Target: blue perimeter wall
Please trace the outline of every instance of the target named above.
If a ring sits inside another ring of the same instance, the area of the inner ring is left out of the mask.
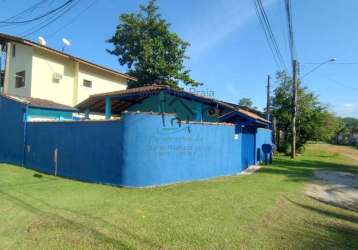
[[[0,116],[1,125],[0,136],[0,161],[21,165],[53,175],[56,171],[55,152],[57,148],[57,174],[61,176],[91,182],[133,187],[141,187],[154,186],[184,181],[203,179],[219,176],[232,175],[240,172],[245,168],[242,157],[245,148],[254,143],[243,140],[242,132],[233,125],[200,123],[178,124],[174,115],[128,114],[124,115],[121,120],[111,121],[73,121],[51,122],[23,122],[23,114],[26,107],[10,100],[1,101]],[[270,137],[271,131],[259,128],[255,137],[257,149],[263,143],[267,143]],[[254,153],[251,160],[255,162],[256,157]]]
[[[262,148],[261,148],[263,144],[272,144],[272,130],[264,128],[257,128],[256,139],[256,155],[257,153],[257,149],[259,149],[260,153],[260,154],[259,158],[257,158],[256,162],[264,162],[265,160],[265,155],[262,150]]]
[[[57,175],[84,181],[119,185],[121,180],[122,152],[122,123],[119,121],[73,121],[64,122],[28,122],[26,138],[27,144],[25,158],[25,165],[31,168],[50,174],[55,174],[56,169],[55,158],[55,150],[57,150]]]
[[[23,165],[24,145],[24,134],[25,130],[24,123],[26,109],[26,105],[20,103],[11,99],[5,98],[0,97],[0,162],[10,163],[18,165]]]
[[[152,186],[191,180],[206,179],[211,177],[229,175],[238,173],[242,170],[241,157],[241,137],[235,138],[235,126],[231,125],[213,125],[194,123],[178,125],[174,116],[170,115],[163,117],[156,115],[152,115],[138,114],[125,116],[123,133],[124,137],[124,160],[122,180],[121,184],[125,186]]]

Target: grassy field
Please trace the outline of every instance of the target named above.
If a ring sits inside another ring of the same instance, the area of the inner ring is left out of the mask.
[[[262,169],[258,173],[251,175],[220,178],[209,181],[181,184],[152,189],[124,189],[78,182],[44,175],[40,178],[35,172],[18,167],[0,164],[0,249],[144,249],[199,249],[278,249],[358,249],[358,213],[324,204],[306,197],[303,193],[304,185],[311,177],[312,171],[319,169],[334,169],[358,173],[358,163],[340,152],[346,148],[335,148],[328,145],[309,145],[305,154],[294,161],[282,156],[275,160],[273,165]],[[349,152],[358,156],[358,150]]]

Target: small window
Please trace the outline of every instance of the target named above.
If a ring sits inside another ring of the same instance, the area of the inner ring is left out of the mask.
[[[88,80],[83,80],[83,86],[85,87],[92,88],[92,81]]]
[[[12,54],[11,52],[13,59],[16,55],[16,46],[14,43],[12,46]]]
[[[15,88],[18,88],[25,87],[25,71],[21,71],[16,73]]]
[[[58,73],[53,73],[52,78],[52,80],[53,82],[59,84],[62,79],[62,75]]]

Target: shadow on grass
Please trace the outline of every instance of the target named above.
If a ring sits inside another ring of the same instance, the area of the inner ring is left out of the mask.
[[[309,210],[313,212],[318,213],[324,216],[341,220],[348,222],[358,223],[358,216],[353,215],[349,216],[348,216],[344,214],[331,211],[330,211],[326,209],[315,207],[301,203],[294,201],[286,197],[287,200],[291,203],[304,209]]]
[[[316,213],[324,217],[319,221],[307,221],[306,223],[310,224],[314,228],[320,228],[327,232],[326,236],[319,240],[323,240],[322,244],[328,243],[330,244],[334,243],[334,247],[338,249],[342,247],[345,249],[357,249],[358,245],[358,237],[357,239],[358,232],[357,227],[353,225],[358,224],[358,217],[354,214],[352,212],[348,213],[341,213],[330,210],[323,207],[318,207],[305,204],[290,199],[285,197],[287,201],[296,206],[310,212]],[[311,235],[306,236],[315,238],[316,234]],[[336,219],[341,221],[344,223],[337,223]],[[346,224],[351,223],[353,224]]]
[[[288,177],[290,181],[305,181],[309,180],[312,176],[314,171],[321,170],[340,171],[353,173],[358,174],[358,167],[354,165],[341,164],[337,163],[329,163],[325,161],[313,160],[295,160],[278,158],[274,160],[272,165],[264,168],[260,169],[260,173],[276,174],[281,175]]]
[[[41,217],[46,223],[46,219],[57,222],[56,227],[63,226],[66,232],[70,234],[71,230],[75,231],[79,231],[83,232],[98,241],[101,247],[105,247],[110,246],[115,249],[134,249],[134,248],[119,240],[108,236],[90,225],[95,225],[99,222],[104,226],[109,226],[114,230],[119,231],[127,238],[141,243],[141,244],[151,248],[157,248],[161,247],[157,245],[150,240],[142,238],[116,225],[111,224],[111,223],[100,218],[94,217],[67,209],[54,207],[43,200],[34,197],[26,193],[27,194],[17,191],[14,195],[0,189],[0,197],[14,204],[28,212]],[[29,199],[42,206],[31,205],[35,203],[33,202],[29,203],[20,197],[24,196]],[[68,218],[62,215],[65,212],[71,213],[75,219]],[[77,218],[86,221],[81,223]],[[47,207],[45,209],[39,207]],[[53,209],[53,212],[48,211]]]

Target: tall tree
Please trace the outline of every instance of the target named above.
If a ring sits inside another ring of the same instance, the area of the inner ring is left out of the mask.
[[[318,97],[316,96],[306,88],[301,86],[299,82],[298,87],[298,99],[297,122],[297,139],[296,146],[298,149],[302,149],[306,142],[314,140],[315,141],[329,141],[333,139],[337,130],[339,129],[340,124],[339,120],[333,114],[329,112],[327,107],[319,102]],[[273,104],[273,114],[276,118],[278,131],[279,130],[283,132],[284,138],[279,138],[279,141],[284,143],[278,143],[279,150],[287,152],[289,151],[292,132],[291,128],[292,94],[292,79],[287,76],[285,72],[278,72],[276,76],[279,86],[274,91]]]
[[[238,103],[240,106],[244,106],[249,108],[253,108],[253,101],[249,98],[241,98]]]
[[[201,85],[189,76],[190,71],[184,68],[184,60],[189,58],[185,54],[186,49],[190,44],[184,41],[176,34],[169,30],[170,24],[164,20],[158,12],[158,6],[155,5],[156,0],[150,0],[146,6],[140,5],[140,10],[138,14],[133,13],[120,15],[120,22],[116,29],[114,36],[107,41],[114,45],[114,49],[107,51],[112,54],[118,56],[118,60],[121,65],[126,65],[128,69],[128,74],[137,78],[139,80],[129,82],[129,87],[136,87],[153,84],[164,84],[172,87],[177,88],[179,83],[183,83],[186,85],[196,86]]]

